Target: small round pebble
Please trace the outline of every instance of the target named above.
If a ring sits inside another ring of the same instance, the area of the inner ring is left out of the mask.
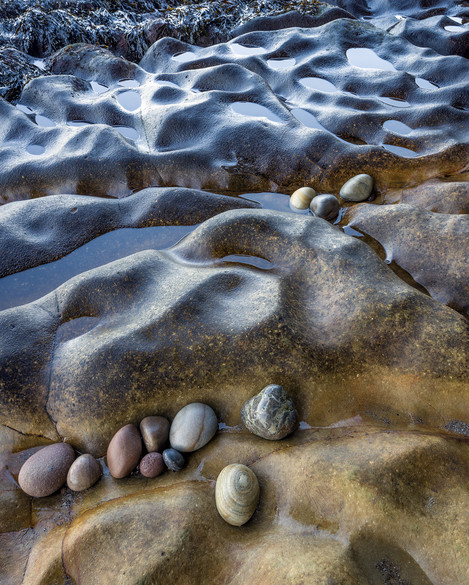
[[[301,187],[292,194],[290,198],[290,207],[293,211],[302,210],[306,210],[310,206],[310,202],[316,194],[316,192],[313,188],[307,187]]]
[[[296,429],[298,419],[294,403],[281,386],[272,384],[263,389],[261,392],[250,399],[244,404],[241,411],[242,419],[247,429],[254,434],[263,438],[271,440],[279,440],[285,437],[291,433]]]
[[[354,202],[362,202],[370,197],[373,186],[373,180],[371,176],[367,174],[359,174],[348,180],[342,187],[340,191],[340,197],[344,200]]]
[[[69,470],[67,476],[67,484],[70,489],[74,491],[82,491],[87,489],[94,485],[101,475],[101,469],[97,460],[91,454],[83,454],[74,461]]]
[[[191,403],[180,410],[175,417],[172,423],[170,431],[170,441],[171,447],[181,452],[191,452],[201,448],[211,440],[218,428],[217,416],[211,407],[205,404],[199,403]]]
[[[170,448],[163,451],[163,458],[164,462],[168,468],[173,471],[178,471],[182,470],[185,465],[185,461],[183,456],[180,452],[172,448]]]
[[[142,449],[142,444],[139,431],[133,424],[128,424],[120,429],[113,437],[108,447],[107,454],[107,462],[111,475],[115,478],[123,478],[130,474],[136,467],[140,460]]]
[[[43,497],[51,495],[59,489],[65,484],[68,471],[75,458],[75,454],[73,449],[69,444],[63,443],[57,443],[43,448],[32,455],[22,466],[19,473],[18,482],[22,490],[29,495],[35,497]]]
[[[144,476],[148,478],[153,478],[159,476],[166,468],[163,457],[160,453],[156,452],[152,452],[145,455],[142,459],[140,463],[140,473]]]
[[[331,220],[337,217],[340,209],[339,203],[337,199],[334,195],[330,194],[320,194],[313,198],[310,205],[310,209],[313,214],[317,217],[327,220]]]
[[[140,424],[140,430],[146,448],[148,452],[159,452],[163,450],[166,445],[169,436],[170,422],[165,417],[159,416],[150,416],[143,419]]]

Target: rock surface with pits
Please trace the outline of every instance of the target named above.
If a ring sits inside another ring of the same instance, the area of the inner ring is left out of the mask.
[[[0,581],[13,585],[113,582],[226,585],[305,582],[466,585],[468,521],[468,339],[465,251],[467,200],[467,8],[442,0],[384,3],[338,0],[334,6],[292,3],[299,11],[282,14],[277,2],[263,2],[263,18],[250,21],[240,2],[161,3],[163,16],[155,15],[153,1],[121,2],[122,15],[106,0],[90,0],[69,29],[62,24],[81,3],[61,2],[62,22],[54,0],[28,11],[24,0],[12,0],[1,15],[0,42],[6,26],[13,48],[0,47],[0,93],[12,102],[0,101],[0,198],[1,289],[12,305],[0,315]],[[174,472],[147,479],[142,472],[115,480],[101,457],[117,428],[159,414],[171,420],[182,407],[195,401],[211,404],[221,422],[218,433],[203,449],[188,454]],[[46,446],[63,440],[98,457],[104,472],[99,482],[81,493],[63,489],[43,498],[30,498],[16,483],[21,466]],[[300,428],[277,444],[248,434],[240,425],[241,405],[270,381],[285,386],[296,402]],[[315,217],[288,214],[288,196],[303,185],[337,197],[346,179],[364,172],[375,178],[375,201],[342,206],[335,226]],[[215,510],[215,479],[231,463],[246,464],[259,478],[261,497],[252,519],[240,528],[228,527]],[[48,271],[63,261],[74,264],[75,271],[56,282]],[[276,195],[285,213],[253,209]],[[106,243],[114,255],[100,257],[85,246]],[[104,49],[90,45],[123,24]],[[129,231],[144,243],[137,254],[124,235]],[[169,243],[160,230],[188,227]],[[93,269],[75,260],[77,253],[97,259]],[[96,9],[105,6],[109,13],[97,28]],[[44,269],[48,288],[38,286],[37,271]],[[46,32],[30,45],[39,24]],[[146,230],[158,230],[147,245]],[[79,27],[93,17],[93,28]]]

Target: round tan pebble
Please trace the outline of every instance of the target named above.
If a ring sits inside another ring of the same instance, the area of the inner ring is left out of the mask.
[[[108,447],[107,454],[107,462],[111,475],[115,478],[122,478],[127,476],[135,469],[139,462],[142,450],[142,444],[139,432],[136,426],[132,424],[128,424],[120,429],[113,437]]]
[[[83,454],[74,461],[67,474],[67,486],[74,491],[82,491],[87,489],[94,485],[101,475],[101,469],[97,460],[91,454]]]
[[[69,469],[75,458],[75,454],[73,449],[69,444],[63,443],[58,443],[43,448],[32,455],[22,466],[19,473],[18,482],[22,490],[29,495],[35,497],[44,497],[52,494],[62,487],[65,483]]]
[[[296,190],[290,197],[290,207],[296,210],[305,210],[309,208],[311,201],[316,195],[316,191],[309,187],[302,187]]]
[[[140,431],[142,435],[145,446],[148,452],[161,452],[165,447],[168,440],[170,426],[170,422],[165,417],[159,416],[150,416],[143,419],[140,424]]]
[[[226,522],[234,526],[241,526],[249,521],[257,507],[260,493],[259,484],[256,476],[252,470],[244,465],[240,464],[230,464],[221,471],[217,479],[215,493],[216,506],[219,513]]]
[[[159,476],[166,468],[163,458],[162,454],[155,452],[151,452],[143,457],[140,463],[140,473],[144,476],[148,478],[153,478]]]

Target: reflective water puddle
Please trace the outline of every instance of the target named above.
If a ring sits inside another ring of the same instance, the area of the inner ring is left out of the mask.
[[[245,199],[259,203],[263,209],[268,209],[285,212],[291,212],[289,204],[290,200],[290,195],[271,192],[262,192],[260,193],[247,193],[242,195],[241,199]]]
[[[421,78],[415,78],[415,83],[420,87],[424,89],[438,89],[437,85],[425,79]]]
[[[396,120],[388,120],[383,123],[383,127],[387,130],[401,135],[407,135],[412,132],[412,128],[401,122]]]
[[[267,51],[263,47],[259,47],[253,46],[242,45],[238,43],[233,43],[229,45],[229,46],[233,52],[237,55],[242,56],[248,56],[259,55],[264,53]]]
[[[141,107],[141,98],[139,93],[135,91],[130,90],[117,94],[116,98],[119,104],[125,109],[129,111],[134,111]]]
[[[140,86],[140,84],[137,80],[133,79],[122,79],[124,80],[120,80],[118,83],[119,86],[131,88],[135,88]]]
[[[454,32],[458,33],[463,32],[467,32],[468,30],[466,27],[462,26],[448,25],[450,26],[445,26],[444,29],[449,32]]]
[[[420,155],[419,154],[412,150],[407,148],[393,145],[385,144],[383,143],[383,147],[387,150],[399,156],[406,158],[412,158],[417,157]]]
[[[56,125],[52,120],[42,115],[36,114],[35,117],[35,121],[38,126],[43,127],[55,127]]]
[[[324,79],[315,77],[307,77],[300,80],[299,82],[305,87],[325,92],[334,92],[338,91],[337,87],[332,83]]]
[[[327,131],[319,122],[314,115],[307,111],[300,108],[292,108],[291,111],[292,115],[299,121],[306,126],[310,128],[318,129]]]
[[[196,226],[159,226],[144,228],[125,228],[112,231],[100,236],[89,242],[57,261],[23,271],[0,279],[0,310],[24,304],[40,298],[53,290],[71,278],[83,272],[143,250],[152,249],[160,250],[165,249],[175,244],[190,232],[194,230]]]
[[[379,57],[373,50],[366,48],[351,48],[346,51],[347,59],[351,65],[357,67],[365,69],[375,69],[391,71],[396,71],[396,70],[392,63]]]
[[[100,94],[104,93],[110,89],[106,86],[97,82],[93,81],[91,81],[90,84],[92,89],[95,93]]]
[[[197,55],[194,52],[190,51],[185,51],[187,52],[180,53],[172,56],[172,59],[181,63],[189,62],[194,60],[197,59]]]
[[[396,98],[392,98],[388,97],[378,96],[378,100],[388,105],[390,105],[396,107],[403,108],[410,107],[410,103],[402,99]]]
[[[30,108],[24,105],[20,104],[16,104],[16,108],[23,112],[23,113],[32,114],[33,112],[34,111]]]
[[[294,58],[289,58],[283,59],[277,58],[279,59],[271,59],[267,60],[267,63],[272,69],[277,70],[285,70],[289,69],[295,65],[296,61]]]
[[[40,155],[44,154],[45,150],[46,149],[42,146],[32,144],[34,145],[29,145],[26,147],[26,151],[30,154],[35,155]]]
[[[267,108],[259,104],[252,102],[233,102],[231,105],[232,110],[238,114],[246,116],[254,117],[259,118],[266,118],[274,122],[281,123],[283,122],[277,115]]]
[[[115,129],[119,132],[126,138],[133,141],[137,141],[139,138],[139,132],[135,129],[131,127],[125,126],[117,126],[117,125],[112,127]]]
[[[257,256],[245,255],[232,254],[225,257],[221,259],[226,262],[233,262],[240,263],[248,265],[265,270],[273,269],[274,265],[271,262],[263,258]]]

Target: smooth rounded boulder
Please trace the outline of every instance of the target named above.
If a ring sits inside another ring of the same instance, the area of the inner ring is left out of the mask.
[[[191,403],[180,410],[175,417],[171,426],[170,433],[170,439],[171,447],[180,452],[191,452],[199,449],[208,443],[217,431],[218,425],[216,414],[210,406],[200,403]]]
[[[159,452],[163,450],[168,440],[170,426],[170,422],[165,417],[159,416],[150,416],[143,419],[140,424],[140,431],[146,448],[148,452]]]
[[[101,469],[99,464],[93,456],[89,454],[82,454],[73,463],[70,468],[67,475],[67,486],[74,491],[82,491],[87,489],[94,485],[101,475]]]
[[[128,424],[117,431],[109,444],[107,451],[107,462],[111,475],[115,478],[119,479],[127,476],[135,469],[140,460],[142,449],[142,443],[138,429],[132,424]]]
[[[45,447],[31,456],[22,466],[18,478],[18,482],[22,490],[29,495],[35,497],[44,497],[52,494],[62,487],[65,483],[69,469],[75,458],[75,453],[72,447],[66,443],[58,443]]]

